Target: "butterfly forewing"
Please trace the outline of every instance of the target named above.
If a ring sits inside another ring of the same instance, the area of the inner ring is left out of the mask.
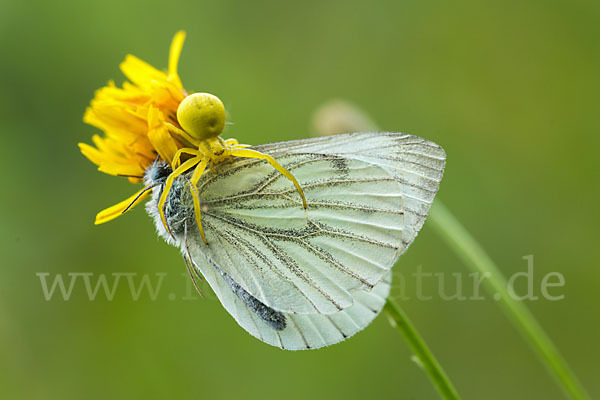
[[[255,147],[258,150],[276,156],[280,154],[311,152],[335,155],[362,160],[379,166],[386,169],[400,183],[403,193],[403,209],[406,216],[404,237],[405,247],[412,241],[422,226],[430,206],[437,191],[443,175],[446,157],[443,149],[437,144],[422,138],[407,134],[388,132],[377,132],[375,133],[355,133],[267,144]]]

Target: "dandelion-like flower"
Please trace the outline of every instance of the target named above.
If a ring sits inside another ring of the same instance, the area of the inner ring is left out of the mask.
[[[134,56],[128,54],[120,69],[130,81],[118,89],[112,81],[107,86],[98,90],[84,116],[84,121],[105,131],[105,138],[96,135],[92,138],[96,148],[80,142],[79,147],[85,156],[99,166],[99,170],[108,174],[127,177],[133,182],[140,182],[146,170],[157,158],[165,161],[173,171],[165,182],[159,204],[159,214],[166,230],[170,232],[164,213],[166,199],[175,178],[194,168],[190,188],[195,202],[196,224],[206,243],[201,221],[200,200],[195,186],[207,166],[213,171],[215,165],[227,161],[232,162],[233,156],[248,158],[264,159],[294,184],[301,196],[305,208],[306,202],[302,190],[294,176],[278,164],[271,156],[249,149],[234,139],[224,140],[219,136],[225,125],[225,109],[218,97],[205,93],[187,94],[177,73],[177,66],[185,35],[181,30],[174,37],[171,46],[167,73],[158,70]],[[95,223],[100,224],[114,219],[147,197],[153,186],[147,186],[125,200],[100,212],[97,216]]]
[[[79,142],[79,149],[87,158],[98,166],[98,170],[111,175],[128,177],[132,183],[140,182],[146,169],[158,156],[170,164],[177,150],[186,144],[171,135],[164,121],[179,126],[176,116],[178,105],[187,96],[177,72],[178,61],[186,33],[180,31],[175,36],[171,45],[167,72],[160,71],[149,64],[132,55],[128,55],[119,67],[129,81],[120,88],[112,81],[106,86],[98,90],[85,113],[83,121],[104,131],[105,136],[95,135],[91,138],[95,147]],[[118,217],[133,202],[138,203],[144,198],[147,191],[142,194],[142,189],[127,199],[102,211],[97,215],[95,223],[100,224]]]

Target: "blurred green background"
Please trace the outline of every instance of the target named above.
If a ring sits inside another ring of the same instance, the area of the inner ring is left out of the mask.
[[[318,351],[287,352],[272,348],[251,337],[213,300],[183,300],[186,290],[185,267],[177,250],[158,239],[142,207],[104,226],[93,226],[94,213],[138,190],[124,180],[101,174],[77,151],[76,142],[90,142],[95,129],[82,123],[82,115],[95,90],[111,79],[122,82],[118,65],[128,52],[164,69],[172,35],[181,28],[188,32],[179,72],[187,90],[213,92],[224,101],[234,122],[226,134],[251,144],[308,137],[312,112],[327,99],[344,97],[365,109],[383,129],[411,133],[437,142],[447,150],[448,164],[439,195],[483,245],[507,276],[527,268],[523,256],[534,255],[536,295],[546,272],[560,271],[567,285],[550,292],[566,296],[561,301],[536,300],[527,303],[594,398],[599,397],[600,317],[598,305],[599,265],[598,169],[600,68],[600,3],[592,1],[478,1],[376,2],[182,1],[22,2],[2,0],[0,16],[0,94],[2,197],[0,301],[0,397],[30,399],[181,398],[277,398],[281,399],[370,398],[436,399],[436,394],[400,336],[383,316],[349,341]],[[469,273],[427,224],[394,270],[408,278],[404,306],[465,399],[562,399],[559,389],[493,301],[416,300],[410,277],[420,265],[425,272]],[[123,280],[111,302],[101,293],[91,302],[79,280],[68,302],[57,295],[45,301],[38,273],[90,272],[109,275],[113,273],[167,274],[155,302],[145,293],[135,302]],[[435,293],[434,281],[423,292]]]

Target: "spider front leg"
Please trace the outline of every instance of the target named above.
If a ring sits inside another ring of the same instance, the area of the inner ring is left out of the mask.
[[[202,238],[205,244],[208,244],[201,222],[201,207],[199,195],[197,187],[197,183],[200,178],[205,170],[209,160],[208,158],[204,158],[197,166],[194,172],[190,181],[191,188],[190,189],[192,195],[196,222]]]
[[[191,178],[191,182],[194,187],[197,187],[197,184],[208,164],[210,159],[208,158],[204,158],[198,165],[194,171]]]
[[[182,154],[186,154],[194,156],[199,156],[202,154],[199,150],[190,148],[180,148],[175,154],[171,163],[172,164],[172,168],[174,169],[178,168],[181,162],[181,156]]]
[[[247,148],[251,145],[244,144],[240,144],[238,140],[234,138],[229,138],[231,139],[226,139],[224,142],[227,147],[230,150]]]
[[[197,147],[199,144],[199,140],[189,135],[188,133],[172,124],[168,122],[164,122],[164,123],[167,128],[171,133],[176,135],[180,139],[182,139],[182,143],[186,143],[192,146],[193,147]]]
[[[191,168],[195,165],[202,161],[200,157],[194,157],[194,158],[187,160],[171,173],[167,178],[161,195],[158,204],[159,213],[162,222],[167,232],[172,236],[173,236],[168,226],[164,212],[165,205],[168,194],[172,186],[174,179]]]
[[[300,185],[294,176],[276,161],[272,156],[265,154],[259,152],[254,150],[248,149],[235,148],[231,150],[231,155],[239,157],[262,159],[266,160],[272,166],[294,184],[302,199],[303,206],[306,210],[307,205],[305,196],[302,189]]]

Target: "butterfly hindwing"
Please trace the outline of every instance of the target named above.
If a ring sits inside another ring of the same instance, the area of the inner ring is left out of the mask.
[[[232,289],[230,284],[216,266],[203,254],[195,254],[194,259],[204,272],[204,276],[226,310],[231,314],[238,324],[253,336],[262,341],[273,346],[288,350],[295,350],[314,349],[334,344],[344,340],[365,328],[376,317],[383,307],[390,290],[391,270],[387,273],[372,290],[356,290],[351,292],[354,299],[353,305],[339,312],[327,315],[321,314],[307,314],[279,313],[283,319],[283,329],[274,329],[273,324],[267,322],[259,315]]]

